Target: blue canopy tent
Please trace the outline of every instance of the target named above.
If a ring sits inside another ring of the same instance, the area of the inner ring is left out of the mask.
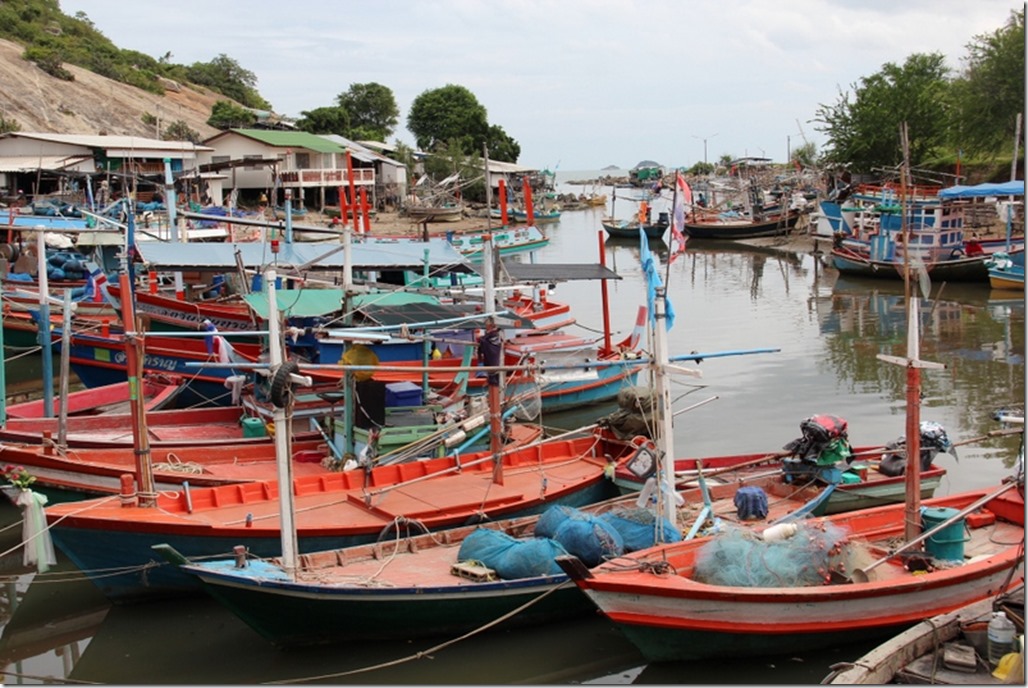
[[[1025,196],[1025,180],[1015,180],[1014,181],[994,183],[986,183],[970,186],[957,185],[940,190],[938,194],[941,199],[976,198],[991,196]]]

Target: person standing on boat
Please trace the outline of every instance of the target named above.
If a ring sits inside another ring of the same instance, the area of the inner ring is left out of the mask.
[[[485,319],[485,330],[478,340],[478,360],[480,365],[487,366],[502,366],[502,354],[503,344],[500,332],[494,318],[490,316]],[[490,387],[499,387],[499,372],[493,371],[487,373],[487,382]]]

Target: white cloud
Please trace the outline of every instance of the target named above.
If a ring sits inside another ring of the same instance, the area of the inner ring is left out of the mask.
[[[523,164],[546,166],[561,161],[561,169],[595,169],[612,163],[628,167],[645,158],[686,166],[703,159],[703,138],[707,138],[709,160],[723,155],[765,154],[779,160],[800,141],[799,120],[808,139],[822,143],[809,121],[820,103],[832,103],[862,77],[918,52],[941,52],[955,70],[974,36],[999,29],[1021,4],[1006,0],[788,0],[564,0],[560,2],[463,0],[348,2],[249,0],[180,0],[172,5],[144,0],[134,3],[131,12],[107,0],[62,0],[61,9],[72,16],[81,9],[116,45],[158,56],[170,50],[174,62],[189,64],[225,53],[258,76],[258,91],[282,114],[297,116],[303,111],[330,104],[353,83],[378,82],[392,89],[402,112],[396,137],[412,142],[404,124],[410,104],[421,92],[453,83],[467,87],[487,109],[490,118],[521,144]]]

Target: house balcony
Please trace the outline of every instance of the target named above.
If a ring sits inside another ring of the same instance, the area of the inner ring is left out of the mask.
[[[332,187],[349,184],[350,180],[346,169],[323,168],[317,169],[288,170],[280,172],[280,182],[285,187]],[[356,186],[375,186],[375,170],[371,168],[358,168],[353,170],[353,181]]]

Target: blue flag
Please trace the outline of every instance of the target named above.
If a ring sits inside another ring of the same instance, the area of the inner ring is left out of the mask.
[[[655,323],[655,311],[654,306],[656,295],[656,289],[663,286],[658,270],[656,259],[651,252],[648,245],[648,239],[644,229],[640,226],[639,232],[641,237],[640,254],[643,270],[647,283],[647,305],[650,321]],[[673,326],[675,315],[673,307],[665,291],[664,301],[666,320],[666,330],[670,331]]]

